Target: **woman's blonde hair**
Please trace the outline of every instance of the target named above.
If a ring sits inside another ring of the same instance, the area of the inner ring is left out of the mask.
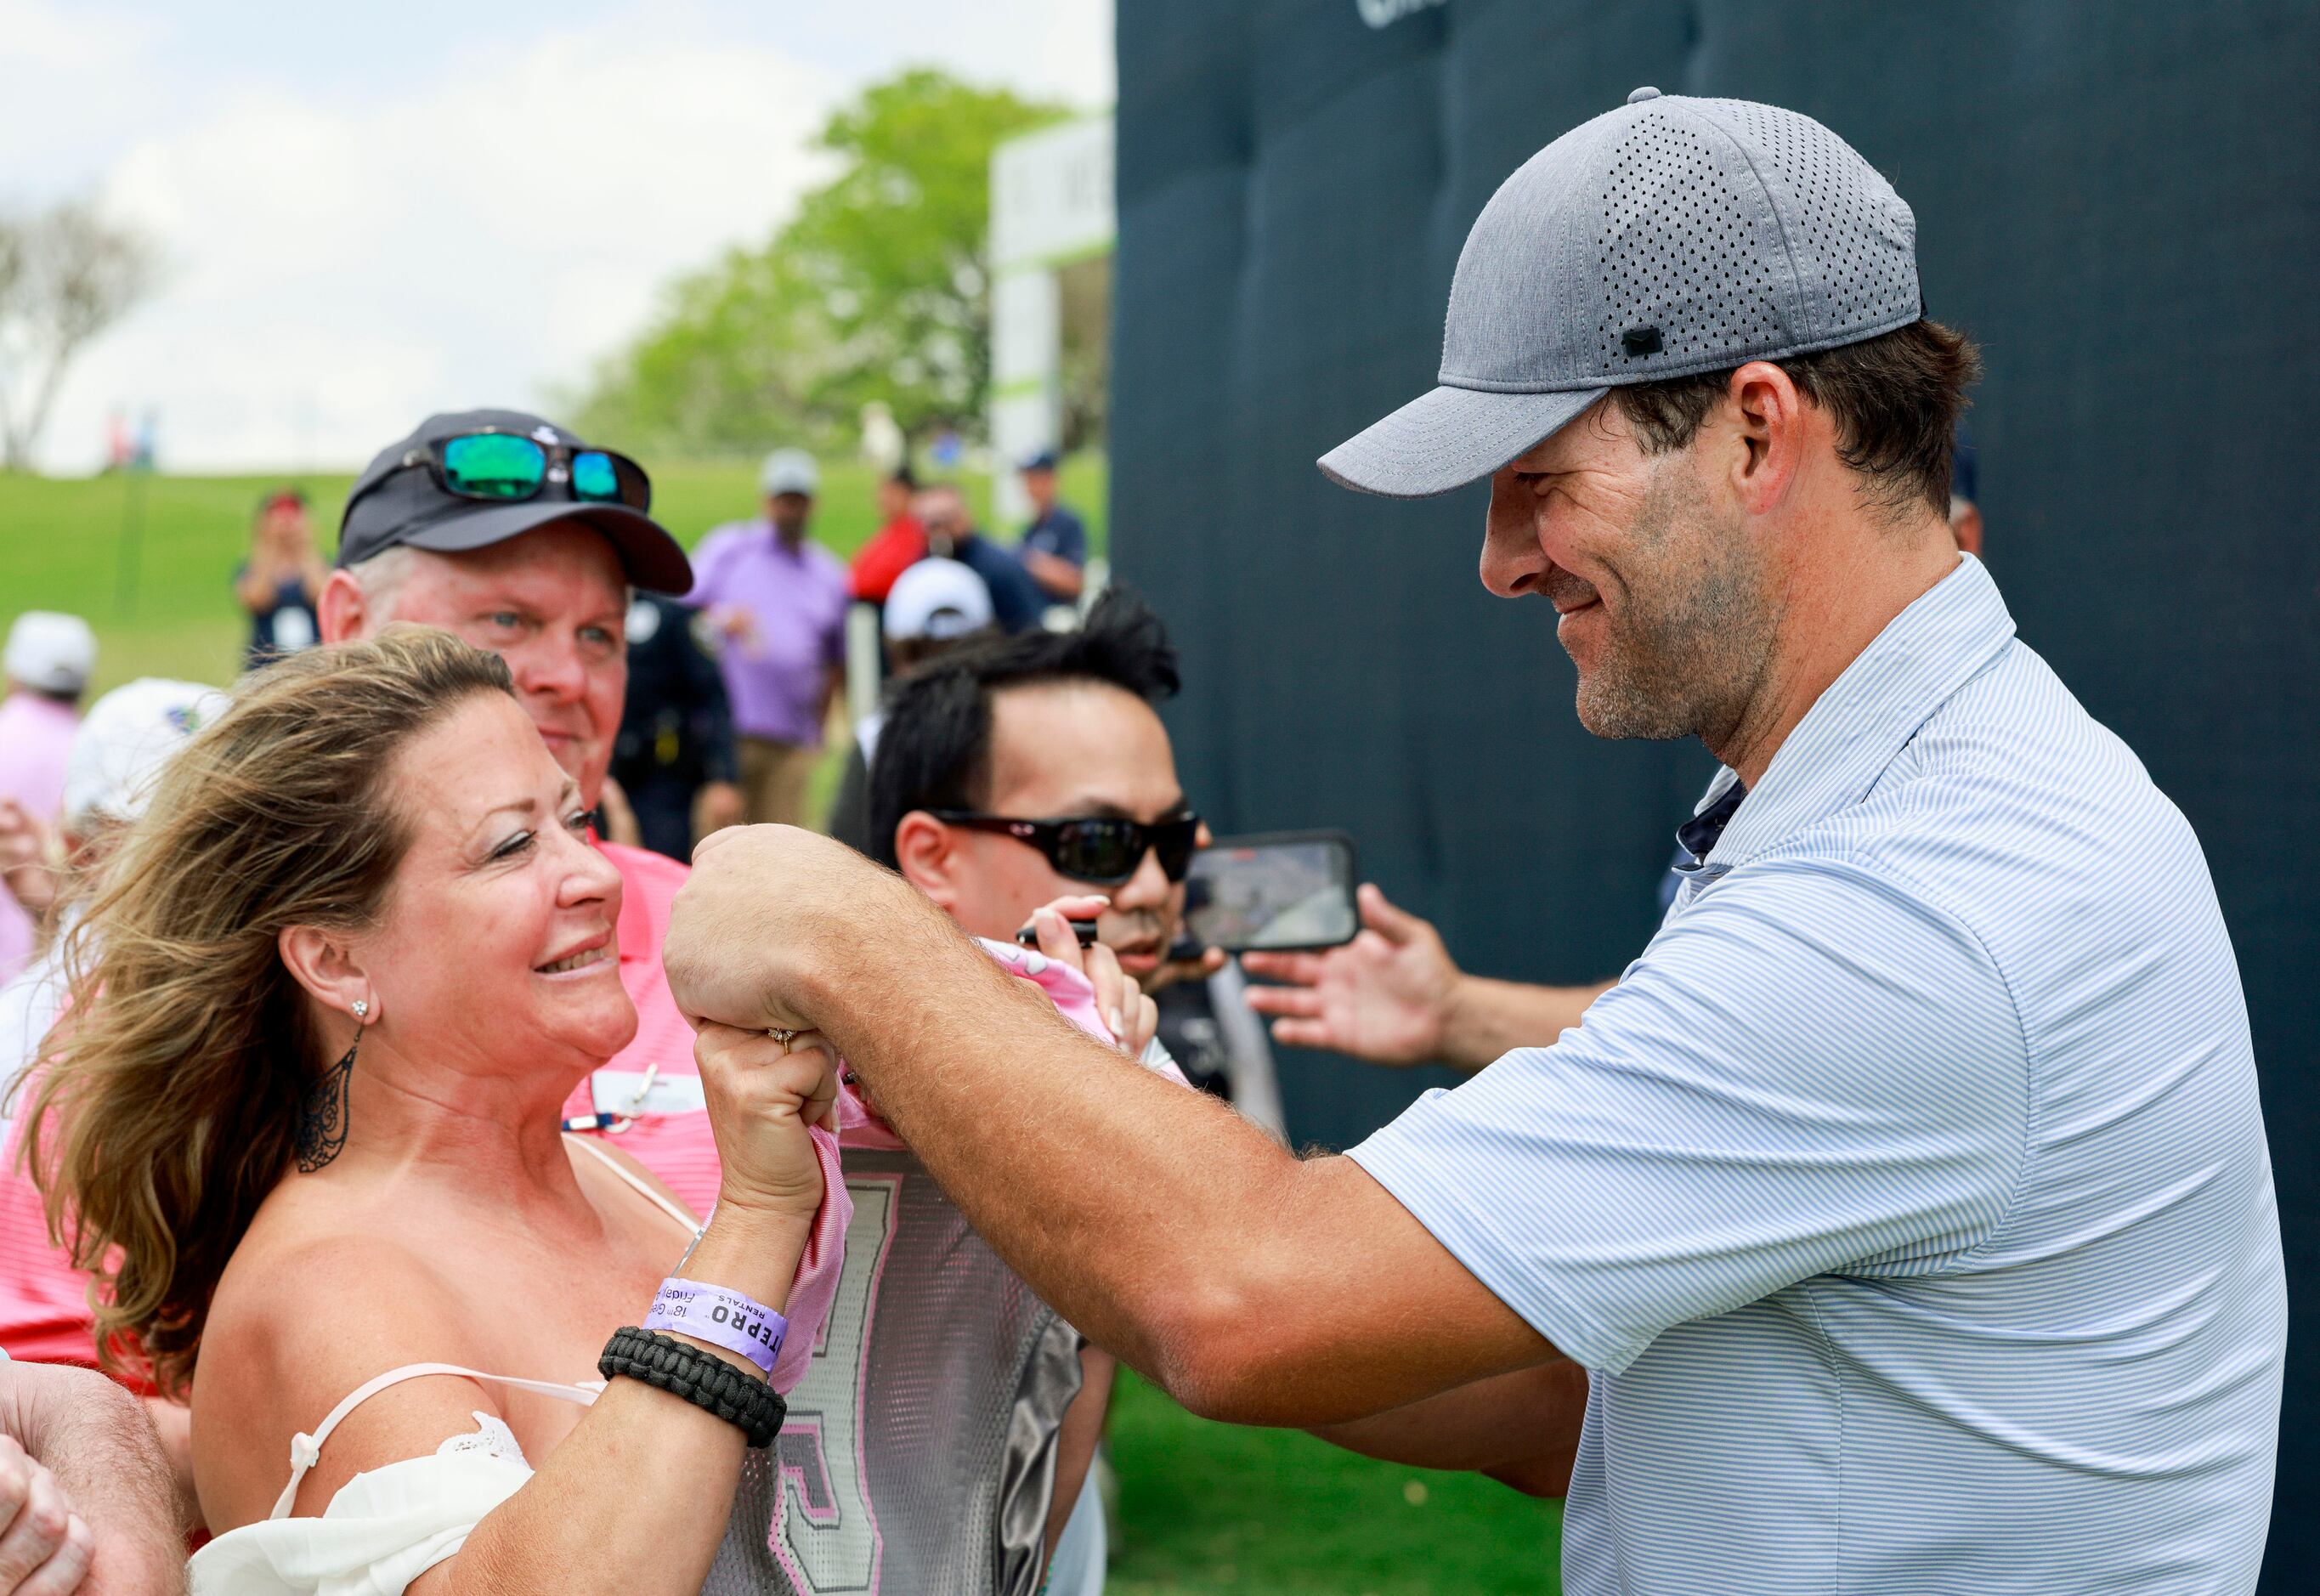
[[[396,626],[376,639],[295,654],[249,678],[229,710],[171,757],[145,816],[128,831],[65,951],[70,998],[50,1038],[24,1150],[43,1192],[51,1236],[92,1275],[100,1360],[148,1374],[165,1393],[179,1394],[189,1382],[215,1284],[263,1199],[289,1168],[304,1095],[354,1033],[318,1035],[304,993],[278,957],[277,935],[294,924],[353,931],[376,922],[411,833],[389,802],[386,777],[400,749],[467,698],[513,690],[504,662],[438,630]]]

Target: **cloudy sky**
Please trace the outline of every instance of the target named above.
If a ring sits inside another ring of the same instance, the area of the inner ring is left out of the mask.
[[[1110,0],[572,0],[558,5],[368,0],[181,0],[167,5],[112,5],[104,0],[0,0],[0,204],[23,205],[84,192],[158,239],[168,262],[163,290],[81,359],[59,402],[42,450],[51,469],[88,470],[101,458],[108,414],[158,409],[164,465],[184,470],[353,465],[429,410],[491,403],[538,404],[576,381],[650,314],[659,284],[732,242],[761,240],[821,173],[805,145],[830,107],[866,82],[920,61],[1098,108],[1113,95]]]

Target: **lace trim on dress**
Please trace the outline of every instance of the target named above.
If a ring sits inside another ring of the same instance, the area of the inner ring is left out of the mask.
[[[471,1416],[476,1420],[477,1429],[474,1432],[450,1437],[437,1448],[437,1455],[483,1455],[530,1468],[516,1437],[503,1419],[479,1410],[471,1410]]]

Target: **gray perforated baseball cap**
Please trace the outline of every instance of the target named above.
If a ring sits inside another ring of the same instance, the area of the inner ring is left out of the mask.
[[[1496,192],[1468,234],[1451,286],[1439,385],[1333,449],[1318,463],[1329,478],[1355,489],[1404,498],[1444,494],[1493,473],[1575,419],[1613,386],[1795,355],[1871,338],[1922,317],[1912,212],[1883,177],[1843,141],[1808,116],[1747,101],[1671,96],[1639,87],[1623,106],[1573,129],[1526,162]]]

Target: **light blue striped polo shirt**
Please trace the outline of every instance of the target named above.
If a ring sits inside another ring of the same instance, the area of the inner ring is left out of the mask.
[[[2213,1592],[2252,1589],[2268,1524],[2287,1323],[2280,1240],[2248,1029],[2234,956],[2197,839],[2127,748],[2087,713],[2015,630],[1986,570],[1971,558],[1894,621],[1808,712],[1621,981],[1551,1047],[1517,1049],[1455,1092],[1433,1092],[1352,1153],[1479,1278],[1592,1376],[1565,1524],[1564,1581],[1573,1593]]]

